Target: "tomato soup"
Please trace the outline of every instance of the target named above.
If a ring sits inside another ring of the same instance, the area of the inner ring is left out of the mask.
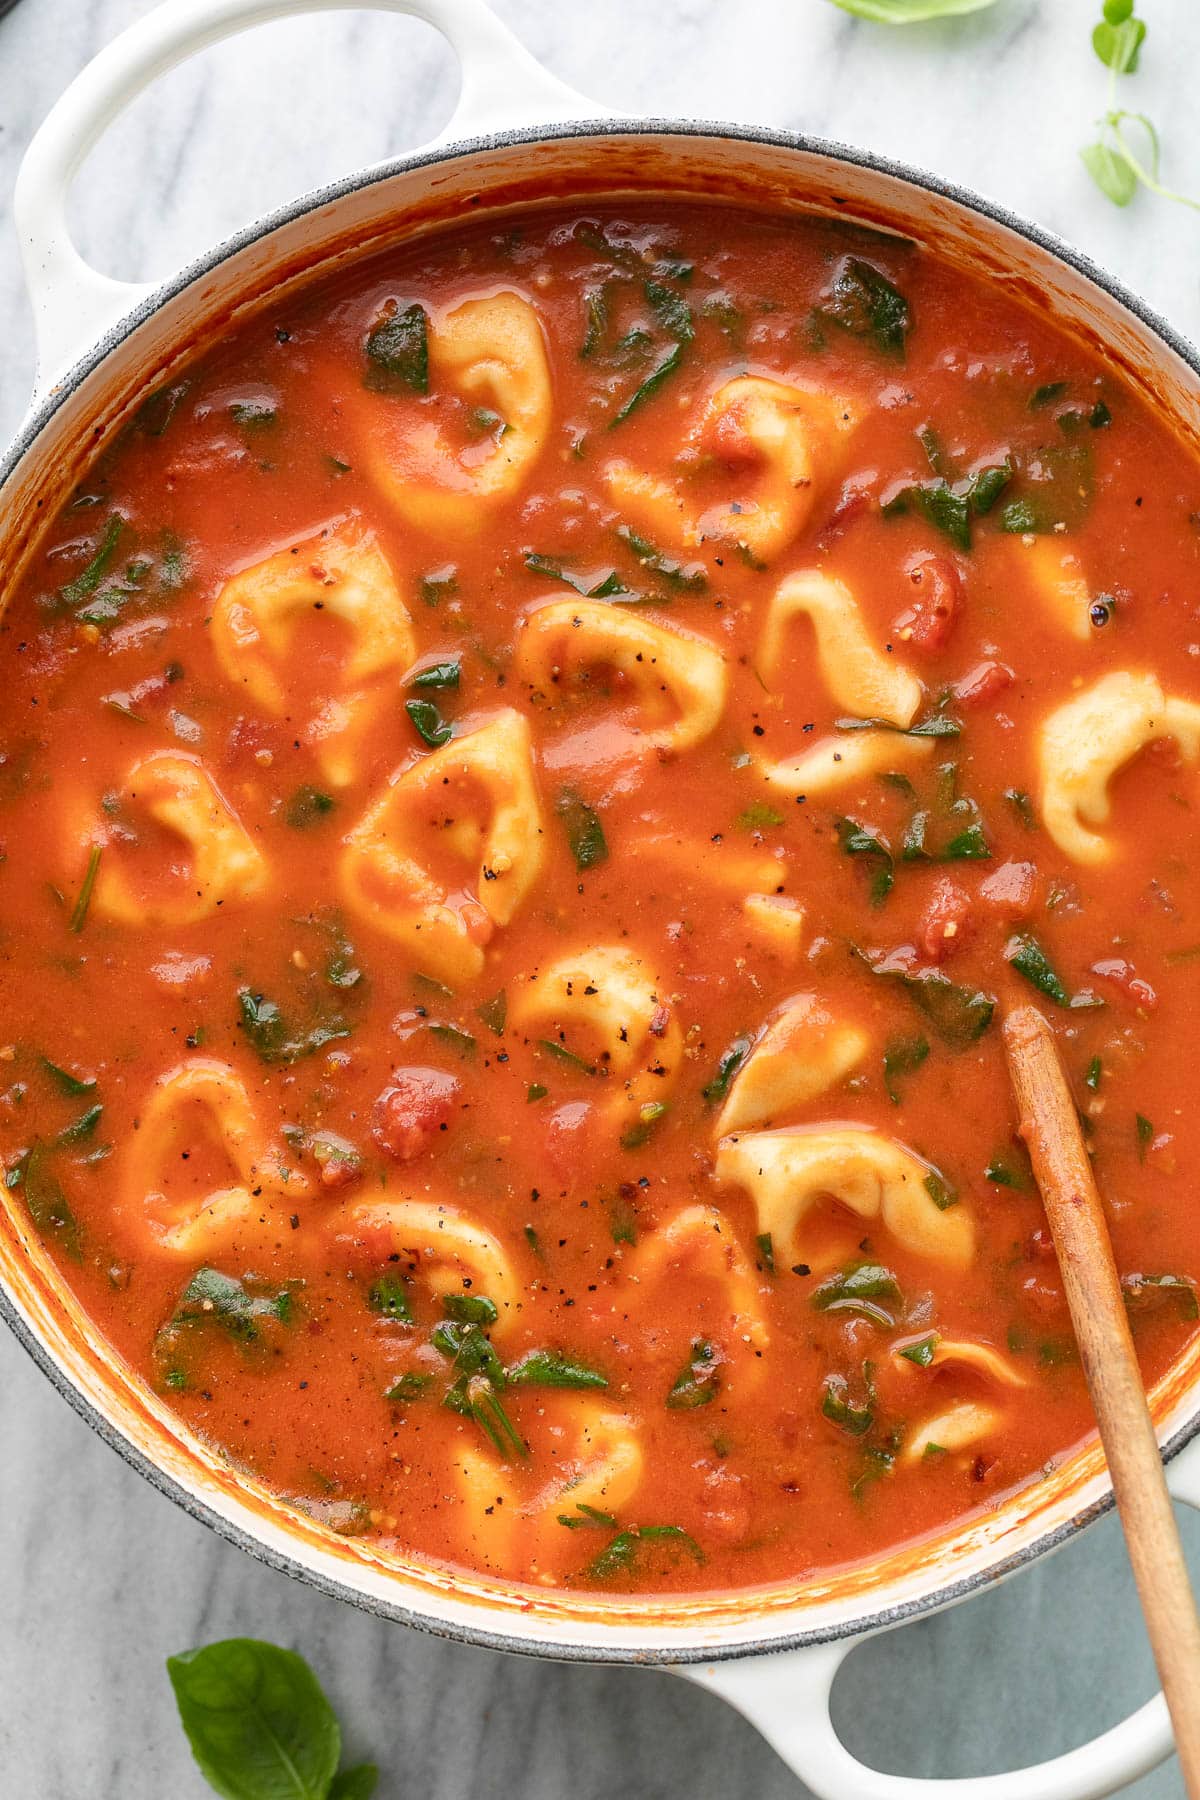
[[[1200,984],[1200,896],[1194,826],[1200,739],[1200,475],[1115,374],[1041,318],[904,242],[829,223],[667,206],[630,215],[534,214],[509,232],[466,231],[392,253],[266,311],[142,406],[52,525],[0,625],[0,1141],[7,1206],[42,1243],[122,1358],[231,1464],[339,1533],[523,1582],[629,1591],[749,1588],[846,1566],[940,1530],[1039,1480],[1093,1428],[1055,1259],[1014,1116],[998,1029],[1005,1008],[1034,998],[1053,1022],[1094,1156],[1146,1380],[1159,1378],[1197,1330],[1194,1200],[1200,1133],[1188,1072]]]

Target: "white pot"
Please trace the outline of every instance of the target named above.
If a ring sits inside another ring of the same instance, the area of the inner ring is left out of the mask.
[[[462,96],[448,129],[425,151],[363,171],[261,222],[157,288],[135,287],[95,274],[74,251],[65,223],[66,194],[78,165],[119,110],[159,73],[224,36],[286,14],[362,6],[364,0],[168,0],[104,50],[65,93],[28,149],[14,207],[37,324],[39,364],[34,408],[0,471],[0,573],[11,590],[40,534],[101,444],[118,431],[140,396],[278,294],[371,251],[468,218],[496,218],[550,201],[709,196],[782,213],[820,210],[903,233],[1053,315],[1107,358],[1193,443],[1200,433],[1196,355],[1143,306],[1066,247],[949,184],[831,144],[732,126],[604,117],[532,60],[480,0],[368,0],[379,9],[418,15],[442,31],[462,61]],[[1101,1454],[1095,1445],[984,1517],[855,1571],[744,1594],[623,1598],[572,1592],[534,1593],[481,1577],[448,1574],[334,1535],[223,1464],[112,1352],[59,1279],[17,1209],[0,1210],[0,1311],[52,1381],[94,1428],[164,1493],[260,1559],[369,1610],[463,1640],[555,1658],[664,1664],[720,1693],[754,1721],[790,1765],[825,1800],[913,1800],[923,1790],[953,1800],[1083,1800],[1109,1793],[1153,1767],[1172,1747],[1161,1695],[1104,1737],[1034,1769],[977,1779],[915,1782],[870,1770],[845,1751],[829,1722],[828,1697],[838,1664],[861,1638],[960,1600],[1062,1543],[1112,1503]],[[1200,1451],[1178,1454],[1200,1426],[1200,1345],[1175,1367],[1151,1399],[1175,1495],[1200,1507]]]

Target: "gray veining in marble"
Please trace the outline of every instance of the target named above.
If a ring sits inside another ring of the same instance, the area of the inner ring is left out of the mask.
[[[312,1659],[345,1721],[350,1750],[379,1760],[382,1800],[562,1800],[627,1795],[630,1800],[795,1800],[803,1791],[752,1729],[716,1700],[663,1673],[558,1667],[447,1645],[368,1618],[261,1568],[159,1499],[86,1430],[5,1334],[0,1359],[0,1793],[38,1800],[199,1800],[204,1792],[177,1729],[162,1664],[167,1653],[234,1632],[261,1635],[298,1646]],[[1104,104],[1105,75],[1086,47],[1094,0],[1000,0],[993,13],[897,33],[852,21],[821,0],[547,0],[496,0],[497,9],[554,72],[614,109],[742,119],[829,134],[955,176],[1086,248],[1193,336],[1200,335],[1197,218],[1143,198],[1121,213],[1092,190],[1074,152]],[[423,140],[448,116],[456,86],[450,54],[427,26],[362,12],[273,25],[208,53],[142,98],[100,145],[79,180],[72,213],[80,247],[112,274],[151,277],[300,189]],[[839,1725],[854,1750],[882,1766],[917,1776],[986,1772],[1057,1752],[1110,1724],[1152,1690],[1150,1662],[1117,1529],[1111,1519],[1057,1558],[993,1593],[855,1653],[835,1693]],[[7,203],[20,154],[39,118],[88,56],[146,8],[144,0],[25,0],[0,26],[0,435],[16,427],[28,391],[33,353]],[[1171,183],[1200,192],[1200,145],[1192,126],[1200,12],[1183,0],[1143,0],[1152,30],[1134,101],[1161,125]],[[1183,1787],[1174,1763],[1127,1791],[1136,1800],[1178,1800]],[[1200,1519],[1184,1520],[1193,1567],[1200,1572]]]

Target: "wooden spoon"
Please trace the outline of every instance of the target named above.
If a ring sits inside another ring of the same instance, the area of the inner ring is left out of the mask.
[[[1128,1322],[1102,1206],[1071,1093],[1050,1026],[1034,1006],[1013,1010],[1004,1021],[1003,1034],[1020,1120],[1019,1131],[1028,1148],[1054,1240],[1069,1307],[1151,1643],[1173,1727],[1190,1800],[1200,1800],[1200,1626]]]

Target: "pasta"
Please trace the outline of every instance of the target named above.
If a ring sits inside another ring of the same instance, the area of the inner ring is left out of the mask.
[[[920,704],[921,689],[919,681],[873,642],[854,595],[845,584],[817,570],[790,575],[776,589],[769,605],[758,654],[758,672],[769,685],[778,683],[786,641],[797,618],[804,616],[812,621],[821,676],[836,704],[863,718],[881,718],[902,729],[911,725]]]
[[[512,1002],[512,1025],[528,1038],[537,1039],[556,1056],[564,1052],[581,1068],[618,1088],[611,1103],[619,1122],[627,1125],[647,1115],[647,1122],[657,1119],[677,1073],[681,1051],[681,1029],[640,955],[618,946],[601,945],[561,959],[530,976]]]
[[[716,1125],[718,1137],[785,1115],[834,1089],[860,1064],[869,1049],[870,1037],[859,1026],[836,1019],[812,994],[804,994],[791,999],[766,1026],[736,1074]]]
[[[697,745],[715,728],[724,705],[728,681],[720,653],[703,639],[674,631],[606,605],[585,601],[574,603],[550,602],[527,616],[517,645],[516,666],[519,677],[532,688],[535,702],[556,707],[565,699],[594,692],[621,702],[626,688],[637,709],[630,728],[646,748],[681,752]],[[602,671],[611,670],[615,678],[610,689],[602,679]]]
[[[818,486],[827,482],[840,450],[840,441],[853,425],[853,415],[846,402],[763,376],[743,375],[726,382],[713,393],[693,434],[694,455],[712,458],[736,496],[705,507],[690,490],[687,473],[673,483],[654,476],[623,459],[614,459],[605,469],[605,483],[614,502],[668,542],[694,549],[712,539],[739,545],[756,558],[769,560],[787,548],[808,521]]]
[[[718,1181],[746,1186],[754,1198],[760,1230],[778,1244],[792,1246],[810,1209],[824,1196],[832,1197],[864,1219],[879,1218],[886,1231],[920,1255],[952,1267],[965,1267],[974,1252],[974,1230],[970,1214],[963,1206],[940,1206],[929,1186],[930,1167],[883,1133],[856,1127],[754,1133],[724,1138],[719,1148],[716,1167]]]
[[[495,1330],[500,1337],[517,1322],[522,1308],[521,1291],[508,1252],[497,1236],[460,1210],[448,1204],[411,1198],[391,1199],[384,1193],[354,1202],[332,1217],[329,1228],[336,1242],[363,1246],[383,1268],[392,1263],[408,1278],[426,1285],[435,1296],[467,1290],[485,1294],[499,1310]]]
[[[131,1138],[122,1177],[122,1194],[135,1235],[157,1253],[192,1262],[207,1262],[231,1253],[251,1257],[286,1231],[286,1207],[308,1193],[306,1177],[289,1167],[280,1151],[268,1142],[244,1084],[231,1066],[211,1058],[194,1058],[163,1075],[145,1099],[138,1131]],[[226,1183],[210,1188],[179,1166],[194,1159],[203,1170],[202,1148],[208,1139],[218,1151]]]
[[[1045,826],[1061,849],[1079,863],[1100,864],[1113,854],[1114,845],[1090,826],[1104,825],[1110,816],[1109,782],[1122,767],[1158,737],[1174,737],[1184,758],[1193,763],[1200,757],[1200,704],[1166,697],[1154,676],[1117,671],[1100,678],[1093,686],[1046,717],[1040,739],[1041,801]]]
[[[453,398],[459,409],[468,408],[466,443],[456,444],[462,425],[430,415],[372,416],[367,422],[367,453],[375,480],[409,525],[430,534],[479,532],[490,510],[516,497],[544,448],[550,423],[553,388],[543,331],[535,308],[518,292],[502,291],[469,298],[435,316],[428,324],[428,385],[435,400]]]
[[[335,691],[319,698],[316,712],[305,728],[328,779],[340,786],[352,781],[356,768],[352,739],[368,722],[363,715],[387,701],[381,678],[390,675],[395,681],[413,661],[415,642],[410,619],[389,566],[372,537],[334,533],[279,552],[241,572],[223,586],[212,613],[213,644],[226,678],[270,714],[283,715],[294,705],[293,637],[300,620],[317,614],[349,632],[352,646],[335,678]]]
[[[125,925],[182,926],[210,918],[221,908],[253,899],[266,889],[270,877],[266,861],[197,756],[164,749],[137,760],[129,768],[106,821],[89,830],[85,842],[106,850],[91,899],[98,912]],[[117,830],[124,812],[140,812],[161,829],[167,840],[167,855],[149,868],[132,868],[125,847],[130,838]]]
[[[483,967],[485,949],[495,930],[509,924],[536,881],[543,857],[543,826],[526,722],[518,713],[508,711],[409,765],[377,799],[347,837],[340,867],[342,892],[350,909],[366,914],[382,930],[402,944],[418,966],[439,977],[477,974]]]

